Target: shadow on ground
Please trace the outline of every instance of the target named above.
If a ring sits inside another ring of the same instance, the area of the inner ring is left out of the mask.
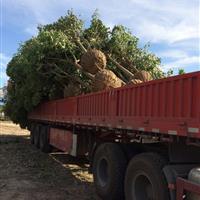
[[[80,200],[96,200],[98,199],[95,193],[92,181],[92,175],[87,173],[88,163],[84,158],[78,159],[72,157],[64,153],[56,152],[49,154],[42,153],[37,148],[30,144],[29,135],[12,135],[0,135],[0,200]]]

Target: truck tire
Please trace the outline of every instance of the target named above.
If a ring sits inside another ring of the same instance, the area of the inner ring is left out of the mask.
[[[51,147],[49,143],[49,139],[48,132],[49,128],[46,126],[42,126],[41,129],[40,133],[40,137],[39,144],[41,145],[39,145],[42,152],[47,153],[51,152]]]
[[[93,165],[93,171],[94,183],[97,194],[103,199],[106,200],[123,200],[124,198],[124,180],[125,172],[127,164],[127,160],[123,152],[118,144],[112,143],[104,143],[106,144],[101,144],[97,149],[94,156]]]
[[[200,185],[200,168],[194,168],[189,172],[188,179],[192,182]],[[190,200],[199,200],[200,198],[200,196],[196,194],[192,193],[189,193],[188,191],[187,195],[187,199]]]
[[[40,133],[40,125],[36,125],[34,129],[34,144],[38,149],[39,147]]]
[[[169,194],[166,180],[162,170],[166,162],[164,160],[161,156],[155,153],[144,153],[134,156],[129,164],[127,168],[125,180],[125,192],[126,200],[169,200]]]

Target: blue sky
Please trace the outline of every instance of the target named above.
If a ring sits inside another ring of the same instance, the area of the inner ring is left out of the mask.
[[[140,38],[140,45],[143,45],[150,41],[151,45],[151,51],[161,58],[162,63],[161,67],[166,71],[170,68],[174,68],[176,72],[178,68],[184,68],[186,72],[190,72],[200,70],[200,17],[199,8],[200,10],[199,0],[119,0],[64,0],[0,0],[1,4],[1,21],[0,26],[1,30],[0,67],[0,87],[6,84],[8,78],[5,73],[7,63],[16,52],[20,43],[28,39],[32,36],[37,34],[37,25],[50,23],[58,19],[60,16],[65,15],[68,9],[73,9],[76,14],[80,15],[87,25],[88,24],[95,9],[99,11],[101,18],[107,26],[112,27],[116,24],[122,24],[129,28],[133,34]]]

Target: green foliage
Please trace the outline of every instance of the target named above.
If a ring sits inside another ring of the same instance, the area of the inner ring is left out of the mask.
[[[17,52],[7,66],[7,75],[10,77],[8,89],[7,102],[5,108],[6,113],[15,123],[19,123],[23,127],[27,126],[27,114],[33,110],[39,103],[52,99],[63,98],[63,90],[70,82],[81,83],[81,89],[82,93],[90,92],[89,86],[92,81],[73,65],[73,63],[77,63],[86,48],[95,48],[100,49],[106,54],[110,55],[120,64],[125,67],[130,71],[134,73],[136,68],[139,69],[144,69],[150,72],[155,77],[162,77],[163,73],[158,66],[160,65],[160,59],[148,51],[148,44],[143,48],[138,47],[139,39],[133,35],[131,33],[128,29],[121,25],[114,26],[114,27],[111,31],[109,27],[106,27],[95,11],[92,17],[90,27],[84,28],[84,22],[71,11],[68,11],[67,15],[61,18],[54,23],[38,27],[39,32],[37,36],[30,39],[21,44]],[[108,68],[112,69],[120,78],[126,79],[125,75],[120,71],[116,67],[112,62],[108,61]]]
[[[173,69],[169,69],[166,73],[165,76],[169,77],[173,75],[174,73]]]
[[[3,110],[3,105],[0,105],[0,112],[3,112],[4,108]]]
[[[180,68],[179,70],[178,68],[178,74],[180,75],[185,74],[185,73],[184,69]]]
[[[92,18],[90,27],[84,30],[83,37],[85,39],[84,42],[85,42],[87,47],[91,47],[92,48],[94,47],[98,49],[106,50],[109,40],[109,36],[110,28],[106,27],[103,23],[99,18],[97,11],[92,15]]]
[[[112,57],[119,62],[122,66],[126,67],[129,71],[133,73],[135,72],[135,68],[141,70],[145,70],[150,72],[154,78],[159,78],[163,76],[162,72],[158,67],[160,64],[160,59],[153,54],[149,52],[148,51],[148,44],[147,46],[146,44],[144,48],[139,48],[138,46],[139,40],[136,36],[132,35],[130,31],[125,27],[121,25],[116,25],[112,30],[108,44],[108,52],[111,53]]]

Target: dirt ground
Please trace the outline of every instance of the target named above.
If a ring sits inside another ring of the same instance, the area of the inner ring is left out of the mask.
[[[10,122],[4,122],[0,121],[0,200],[80,200],[99,200],[95,193],[92,182],[93,180],[91,175],[87,173],[87,165],[84,160],[78,160],[63,153],[56,152],[49,154],[42,153],[34,146],[30,145],[29,134],[28,130],[24,130]]]

